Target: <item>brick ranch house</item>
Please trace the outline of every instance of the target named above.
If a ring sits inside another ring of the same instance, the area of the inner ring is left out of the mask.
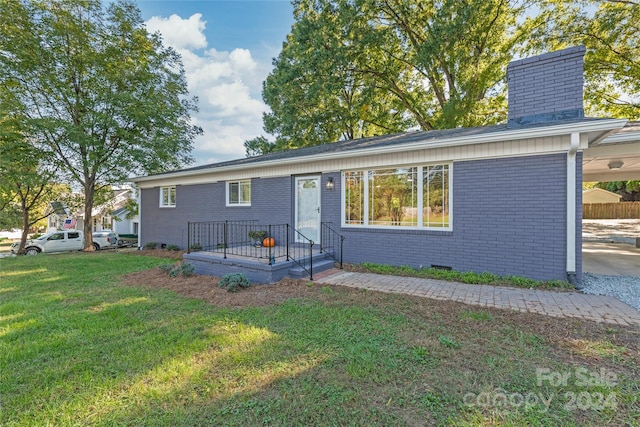
[[[581,278],[581,227],[583,151],[602,142],[607,136],[625,127],[626,120],[583,117],[583,45],[509,63],[507,70],[509,90],[508,123],[494,126],[411,132],[339,142],[131,179],[140,189],[140,245],[153,241],[185,248],[194,243],[189,223],[222,222],[261,224],[288,224],[310,239],[319,242],[323,223],[343,237],[343,262],[442,267],[457,270],[521,276],[541,280],[569,280],[578,284]],[[185,255],[186,261],[195,263],[197,272],[215,274],[222,271],[205,267],[206,252]],[[243,271],[237,264],[231,271]]]

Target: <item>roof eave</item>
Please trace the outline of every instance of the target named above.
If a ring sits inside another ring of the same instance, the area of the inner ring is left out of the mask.
[[[391,145],[350,150],[342,152],[332,152],[282,159],[259,161],[245,164],[206,168],[189,171],[179,171],[158,175],[131,178],[130,182],[147,182],[156,180],[203,175],[222,172],[243,170],[261,167],[280,166],[308,162],[315,162],[327,159],[349,158],[367,155],[379,155],[394,152],[398,149],[398,145],[402,145],[403,151],[411,151],[428,148],[438,148],[462,145],[468,145],[524,139],[548,137],[568,134],[576,132],[601,132],[608,133],[622,128],[627,123],[627,119],[605,119],[594,121],[583,121],[575,123],[554,125],[542,127],[518,129],[510,129],[505,131],[475,135],[465,135],[430,141],[423,141],[411,143]]]

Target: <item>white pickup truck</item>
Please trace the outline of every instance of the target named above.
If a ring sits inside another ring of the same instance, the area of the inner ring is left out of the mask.
[[[47,233],[35,239],[27,240],[25,246],[25,254],[30,255],[35,255],[42,252],[45,253],[71,251],[78,250],[82,250],[84,245],[83,232],[78,230],[65,230]],[[19,248],[19,242],[14,242],[11,246],[11,253],[17,253]]]

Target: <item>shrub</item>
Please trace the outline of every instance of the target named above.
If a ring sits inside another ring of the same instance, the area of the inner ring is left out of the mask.
[[[194,273],[194,268],[192,264],[190,264],[184,263],[186,264],[182,264],[181,271],[183,276],[187,276],[188,277],[193,275]]]
[[[189,248],[192,251],[198,251],[202,250],[202,245],[199,243],[194,243],[190,245]]]
[[[159,266],[160,269],[166,273],[171,277],[176,277],[182,275],[188,277],[194,275],[194,269],[193,265],[184,263],[178,264],[167,264]]]
[[[179,246],[177,245],[172,244],[168,244],[165,249],[169,251],[179,251],[181,250]]]
[[[229,273],[222,277],[219,283],[219,287],[227,289],[227,291],[232,292],[237,292],[238,288],[247,288],[251,286],[251,283],[247,277],[244,273]]]
[[[181,272],[181,265],[177,265],[169,271],[169,277],[171,277],[173,278],[178,276]]]
[[[162,264],[164,265],[160,265],[159,267],[163,272],[168,273],[169,273],[174,269],[175,265],[173,264]]]
[[[155,249],[157,247],[158,243],[156,242],[147,242],[144,247],[147,249]]]

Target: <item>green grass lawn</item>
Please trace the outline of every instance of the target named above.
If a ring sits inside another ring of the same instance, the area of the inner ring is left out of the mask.
[[[637,425],[640,408],[640,365],[638,329],[467,306],[461,304],[311,284],[317,291],[313,296],[264,307],[220,308],[167,291],[121,285],[119,275],[165,264],[163,259],[109,252],[68,254],[0,259],[0,426],[130,425],[303,426],[560,425]]]

